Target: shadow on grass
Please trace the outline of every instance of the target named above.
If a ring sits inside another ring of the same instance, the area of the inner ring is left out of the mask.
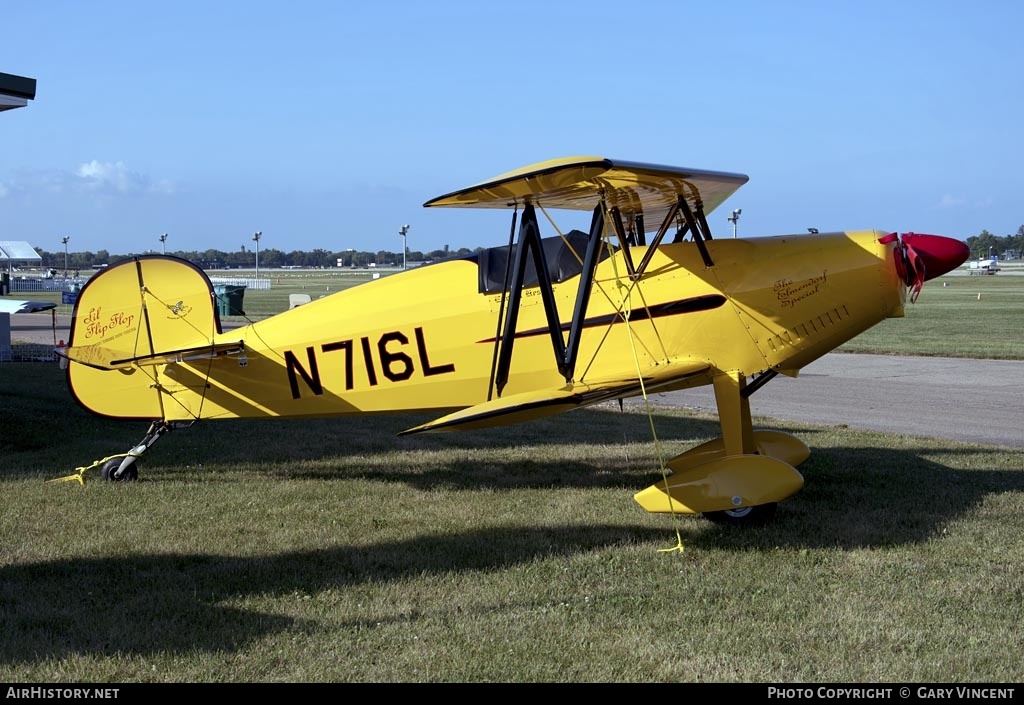
[[[799,468],[805,479],[804,489],[780,505],[778,517],[770,526],[756,532],[720,530],[701,520],[703,529],[693,540],[710,546],[761,547],[832,548],[884,547],[915,544],[933,538],[942,527],[980,505],[987,496],[1007,492],[1024,492],[1024,470],[1008,469],[1007,457],[1017,457],[1018,451],[929,441],[902,447],[844,445],[848,433],[852,442],[863,442],[864,435],[853,431],[813,428],[787,423],[781,427],[810,443],[812,456]],[[560,459],[539,459],[528,456],[507,437],[485,437],[485,432],[440,435],[446,448],[461,447],[465,453],[432,456],[414,452],[384,461],[368,462],[364,446],[359,455],[341,454],[313,464],[288,464],[267,470],[271,476],[331,482],[355,479],[413,487],[421,491],[480,491],[621,489],[623,502],[631,502],[634,493],[664,480],[649,448],[645,457],[635,453],[628,462],[618,449],[603,456],[572,457],[571,446]],[[610,443],[609,435],[622,429],[638,440],[650,429],[645,415],[612,415],[608,412],[582,410],[538,423],[529,432],[512,437],[520,446],[565,443],[572,415],[583,422],[571,425],[572,443]],[[658,428],[676,430],[676,434],[659,432],[666,458],[718,433],[717,422],[680,416],[654,416]],[[509,450],[509,457],[493,452],[482,458],[481,449]],[[609,418],[623,425],[610,432]],[[220,482],[215,472],[201,481]]]
[[[840,448],[813,449],[811,458],[800,467],[806,484],[800,492],[781,504],[773,522],[757,531],[720,529],[695,536],[690,541],[706,547],[772,550],[776,548],[817,549],[846,549],[900,547],[921,543],[940,535],[944,527],[980,506],[987,496],[1010,492],[1024,493],[1024,472],[999,468],[994,461],[988,468],[957,469],[933,461],[924,456],[936,453],[936,448],[893,449],[889,448]],[[944,455],[960,456],[984,467],[986,457],[1006,456],[998,450],[979,448],[964,448],[959,450],[941,450]]]
[[[651,442],[651,420],[643,413],[622,413],[612,404],[578,410],[532,422],[486,430],[401,436],[395,434],[437,414],[384,415],[331,419],[204,422],[186,430],[172,432],[155,444],[140,463],[143,482],[189,477],[204,482],[235,482],[241,471],[269,476],[331,481],[355,478],[410,485],[422,489],[621,488],[630,494],[662,480]],[[1021,491],[1024,473],[1000,472],[998,462],[987,463],[985,454],[1004,452],[980,447],[924,442],[917,448],[877,448],[853,446],[864,438],[853,431],[835,438],[835,430],[782,423],[776,426],[756,425],[783,429],[803,438],[812,448],[811,458],[800,468],[806,479],[805,489],[781,506],[782,515],[795,515],[816,532],[805,539],[811,545],[867,545],[918,540],[934,526],[976,504],[987,492]],[[147,422],[122,422],[96,417],[67,402],[60,378],[50,369],[46,381],[18,378],[23,383],[5,391],[0,410],[0,451],[4,455],[3,479],[56,478],[105,455],[125,452],[143,436]],[[654,411],[653,420],[665,459],[720,433],[716,417],[661,409]],[[927,453],[970,457],[973,470],[963,471],[927,460]],[[601,457],[577,452],[580,444],[597,444],[608,451]],[[842,529],[829,539],[833,527]]]
[[[612,444],[650,443],[650,422],[644,414],[622,412],[610,407],[579,409],[566,414],[515,425],[484,430],[399,436],[399,432],[440,415],[405,414],[333,418],[206,421],[164,435],[138,464],[144,476],[147,466],[181,468],[199,465],[209,468],[234,465],[280,465],[285,473],[301,472],[308,478],[308,464],[326,459],[344,466],[345,458],[375,456],[387,453],[457,449],[475,451],[570,444]],[[4,478],[60,475],[104,457],[128,451],[144,438],[149,422],[112,420],[96,417],[76,407],[60,409],[43,400],[20,400],[18,411],[0,409],[3,434],[0,438],[0,450],[6,457]],[[720,434],[717,419],[683,415],[657,420],[659,437],[666,442],[696,444]],[[325,479],[338,479],[338,474],[324,473]]]
[[[124,558],[77,558],[0,567],[0,663],[16,664],[81,655],[137,655],[241,650],[260,637],[292,629],[317,630],[317,623],[227,606],[223,602],[249,596],[307,594],[329,589],[408,580],[416,576],[455,572],[498,571],[541,559],[643,544],[664,544],[675,523],[666,515],[663,527],[601,524],[467,531],[457,535],[429,535],[388,543],[251,557],[206,555],[143,555]],[[909,546],[936,536],[944,525],[969,511],[989,493],[1024,490],[1024,472],[951,469],[922,458],[917,450],[841,449],[824,450],[804,466],[809,482],[801,493],[781,504],[775,522],[763,527],[743,529],[721,528],[699,517],[684,517],[680,523],[688,549],[770,553],[790,549],[875,548]],[[390,480],[450,484],[451,480],[399,476]],[[547,479],[568,474],[540,464],[537,469]],[[590,484],[567,478],[567,484]]]
[[[692,540],[710,547],[765,548],[854,548],[911,545],[933,538],[942,527],[980,505],[987,496],[1007,492],[1024,492],[1024,471],[1005,470],[1005,453],[997,449],[965,447],[951,450],[925,446],[906,449],[865,447],[813,448],[810,459],[799,467],[806,481],[803,490],[779,505],[777,517],[770,525],[756,531],[721,529],[699,518],[701,532]],[[312,473],[313,477],[336,478],[340,475],[385,483],[397,483],[425,491],[439,490],[460,491],[537,489],[557,492],[562,489],[622,489],[624,502],[631,502],[634,493],[664,480],[649,462],[626,470],[614,466],[614,461],[586,462],[495,461],[492,457],[485,464],[472,459],[425,468],[392,467],[368,469],[362,466],[340,464],[334,472]],[[953,459],[952,465],[970,464],[971,470],[954,468],[928,458],[938,452]],[[816,432],[806,429],[798,434],[807,439]],[[672,526],[666,514],[666,527]]]
[[[295,619],[223,606],[221,601],[252,595],[306,594],[367,583],[404,580],[445,571],[501,570],[540,558],[604,549],[612,546],[665,539],[661,530],[605,525],[506,530],[491,529],[454,536],[425,536],[395,543],[244,558],[209,555],[144,555],[127,558],[78,558],[0,568],[0,663],[30,663],[50,658],[59,659],[75,655],[133,655],[240,650],[259,637],[292,628],[317,627]]]
[[[665,515],[664,526],[589,524],[553,527],[490,528],[453,535],[429,535],[369,546],[341,547],[250,557],[207,555],[144,555],[121,558],[75,558],[0,567],[0,663],[16,664],[81,655],[137,655],[241,650],[260,637],[292,629],[317,630],[319,625],[280,615],[241,609],[222,603],[249,596],[307,594],[329,589],[408,580],[417,576],[456,572],[500,571],[540,559],[646,544],[664,544],[675,523]],[[957,470],[921,457],[934,449],[837,448],[820,451],[804,466],[808,486],[781,506],[774,523],[753,529],[724,529],[696,516],[680,519],[685,545],[691,550],[771,553],[791,549],[876,548],[910,546],[937,536],[943,526],[970,511],[989,493],[1024,490],[1024,472],[991,469]],[[561,465],[537,463],[536,486],[551,487],[552,477],[569,486],[592,486],[597,468],[582,465],[567,472]],[[392,473],[382,480],[448,487],[456,477],[468,491],[481,485],[469,472],[454,468],[441,475]],[[984,450],[965,449],[964,454],[985,454]]]
[[[625,502],[631,502],[633,493],[662,480],[651,442],[651,422],[644,413],[620,413],[615,405],[583,409],[529,423],[480,431],[396,436],[400,431],[424,420],[422,414],[334,419],[210,422],[166,435],[140,463],[143,482],[188,478],[204,483],[237,482],[239,472],[331,482],[358,479],[407,485],[422,490],[479,490],[620,488]],[[811,458],[799,468],[805,477],[805,489],[780,506],[780,517],[772,526],[792,526],[797,533],[782,533],[772,538],[776,545],[821,546],[875,546],[916,542],[933,535],[936,528],[978,504],[989,493],[1024,490],[1024,472],[1006,472],[1005,450],[923,441],[919,447],[883,448],[855,446],[864,439],[854,431],[835,437],[835,430],[784,423],[774,427],[758,422],[758,428],[776,427],[793,433],[812,446]],[[115,430],[128,441],[91,457],[126,451],[140,436],[125,436],[123,424],[77,411],[82,420],[69,411],[74,428],[57,444],[50,429],[44,452],[63,460],[92,451]],[[720,433],[715,417],[659,410],[652,416],[665,459]],[[16,428],[26,430],[26,418],[53,411],[45,392],[21,401],[22,417],[0,416],[5,422],[0,447],[6,456],[5,479],[40,477],[38,448],[19,452],[8,445]],[[600,457],[574,453],[580,443],[614,448]],[[945,465],[928,459],[936,454],[966,460]],[[47,469],[45,480],[65,473]],[[549,448],[560,457],[538,457]],[[626,447],[633,443],[645,445],[644,452]],[[740,536],[738,544],[749,545],[750,536]],[[133,428],[145,430],[145,422],[135,422]],[[523,451],[532,447],[541,450],[535,454]]]

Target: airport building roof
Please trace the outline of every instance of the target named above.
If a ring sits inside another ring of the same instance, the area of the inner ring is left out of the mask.
[[[36,89],[36,80],[34,79],[0,72],[0,111],[26,106],[28,101],[35,99]]]
[[[23,262],[41,262],[41,257],[28,242],[20,241],[0,241],[0,262],[8,262],[12,263]]]

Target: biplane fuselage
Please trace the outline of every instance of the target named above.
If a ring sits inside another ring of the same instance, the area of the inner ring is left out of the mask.
[[[540,163],[429,201],[426,206],[508,208],[519,227],[517,242],[382,278],[223,333],[210,280],[185,260],[153,255],[119,263],[93,278],[79,294],[68,348],[58,351],[69,359],[68,378],[73,395],[87,408],[101,415],[155,420],[144,442],[104,467],[104,476],[118,479],[165,430],[204,419],[322,417],[420,411],[445,413],[404,433],[486,427],[524,421],[612,399],[709,384],[714,387],[723,437],[690,449],[667,462],[672,477],[635,495],[647,511],[697,513],[732,521],[766,512],[801,488],[804,477],[795,469],[810,453],[801,441],[785,433],[752,429],[748,397],[779,373],[791,374],[885,318],[903,316],[906,299],[914,300],[924,282],[957,266],[968,257],[965,243],[936,236],[868,231],[714,240],[705,216],[748,179],[743,175],[580,157]],[[592,212],[591,232],[541,237],[538,214],[552,208]]]
[[[121,375],[82,365],[70,366],[71,386],[80,402],[97,414],[175,420],[334,415],[454,409],[474,406],[488,400],[501,293],[480,293],[478,264],[471,259],[455,259],[395,274],[322,298],[273,317],[224,333],[214,333],[212,317],[202,322],[214,344],[240,343],[242,352],[158,365],[123,366]],[[715,241],[707,243],[717,265],[706,269],[692,243],[661,245],[639,282],[622,281],[625,265],[616,253],[599,263],[582,333],[575,381],[627,379],[671,362],[697,362],[708,367],[672,384],[671,389],[709,383],[716,372],[738,370],[749,377],[773,368],[790,374],[888,316],[902,316],[905,291],[893,265],[892,246],[878,242],[884,233],[870,232]],[[566,386],[555,366],[545,315],[536,286],[524,290],[512,364],[503,397]],[[101,346],[137,336],[146,316],[156,318],[183,299],[172,285],[166,300],[152,292],[143,315],[138,302],[95,302],[85,319],[76,319],[73,346],[94,340]],[[561,321],[569,326],[577,291],[577,276],[552,286]],[[142,271],[167,265],[164,259],[141,260]],[[199,274],[195,273],[200,297],[210,298]]]

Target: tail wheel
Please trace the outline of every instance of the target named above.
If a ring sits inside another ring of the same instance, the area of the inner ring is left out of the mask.
[[[120,466],[123,458],[119,457],[107,461],[101,468],[101,476],[103,480],[118,482],[126,482],[138,480],[138,473],[137,462],[133,462],[121,473],[120,477],[115,476],[116,471]]]
[[[777,503],[769,503],[760,505],[735,509],[702,513],[704,517],[715,524],[740,527],[759,526],[767,523],[774,517],[777,507]]]

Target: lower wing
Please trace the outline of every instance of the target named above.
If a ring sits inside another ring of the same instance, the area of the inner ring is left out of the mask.
[[[570,383],[562,387],[526,392],[496,399],[463,409],[430,422],[402,431],[400,435],[424,432],[481,429],[528,421],[613,399],[638,395],[646,391],[658,391],[706,373],[712,368],[707,360],[684,359],[650,367],[644,371],[643,377],[625,373],[595,381]]]

